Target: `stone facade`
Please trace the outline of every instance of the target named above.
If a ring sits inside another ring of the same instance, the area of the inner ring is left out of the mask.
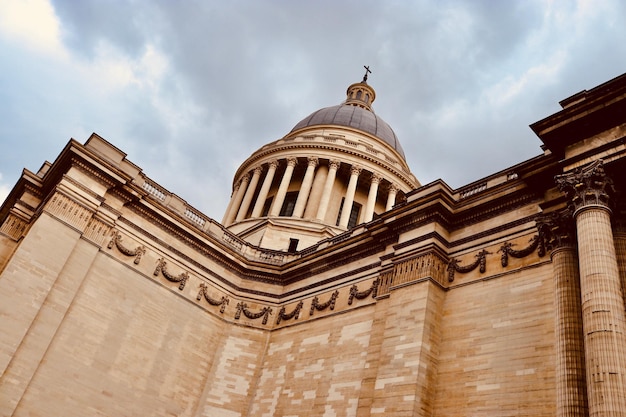
[[[303,138],[301,128],[254,153],[235,175],[233,196],[222,225],[155,183],[121,151],[94,133],[84,145],[71,139],[53,164],[45,163],[37,174],[26,170],[0,210],[0,415],[13,416],[321,416],[621,416],[626,414],[626,355],[624,293],[626,262],[624,189],[626,121],[626,75],[562,101],[562,111],[530,126],[544,142],[543,154],[454,191],[441,180],[420,186],[403,164],[383,163],[366,146],[376,137],[365,135],[349,154],[345,152],[347,137],[329,146],[326,133]],[[287,164],[289,154],[297,160],[286,184],[308,198],[294,201],[293,214],[282,217],[257,201],[278,195]],[[333,222],[339,217],[336,195],[352,197],[371,213],[349,228]],[[308,244],[291,251],[281,246],[293,232]],[[375,151],[400,156],[388,137]],[[338,155],[344,167],[334,182],[327,180]],[[361,168],[351,186],[349,160]],[[379,170],[379,176],[360,176],[363,169]],[[325,183],[336,189],[324,203]],[[308,152],[318,144],[322,149],[315,160]],[[360,82],[350,87],[374,93]],[[266,232],[270,237],[264,246],[259,238]],[[329,217],[317,218],[321,206]]]

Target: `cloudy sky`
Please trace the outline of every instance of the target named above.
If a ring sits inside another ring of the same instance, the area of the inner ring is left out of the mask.
[[[151,178],[211,217],[221,220],[229,198],[235,169],[256,149],[287,134],[296,123],[315,110],[343,102],[347,86],[362,79],[365,64],[373,70],[368,81],[378,94],[373,110],[393,127],[405,150],[410,168],[423,185],[440,177],[454,189],[542,153],[540,143],[528,125],[559,110],[558,101],[626,72],[626,2],[619,0],[423,0],[407,1],[329,0],[307,1],[283,0],[214,1],[169,0],[0,0],[0,200],[4,198],[25,167],[36,172],[45,160],[53,161],[71,137],[83,143],[94,131],[119,148]]]

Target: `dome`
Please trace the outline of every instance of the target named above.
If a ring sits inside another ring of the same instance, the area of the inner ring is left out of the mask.
[[[357,129],[374,136],[385,142],[394,149],[405,159],[405,155],[396,135],[392,129],[384,120],[368,109],[353,105],[344,103],[339,105],[323,108],[316,111],[295,125],[292,132],[311,126],[330,125],[343,126]]]

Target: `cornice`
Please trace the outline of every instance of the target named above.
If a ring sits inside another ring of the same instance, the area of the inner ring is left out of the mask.
[[[118,182],[110,177],[108,174],[104,174],[102,170],[96,168],[92,162],[88,161],[79,155],[76,154],[71,157],[71,166],[75,166],[91,176],[94,179],[99,182],[107,188],[110,188],[116,185]]]

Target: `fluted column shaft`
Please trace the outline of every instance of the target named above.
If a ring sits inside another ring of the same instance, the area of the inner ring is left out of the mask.
[[[359,176],[361,168],[357,166],[353,166],[351,169],[351,174],[348,185],[347,190],[345,195],[343,207],[339,224],[339,227],[346,228],[348,224],[351,212]]]
[[[390,184],[389,187],[387,200],[386,207],[386,211],[388,211],[392,209],[395,204],[396,197],[397,193],[397,186],[394,184]]]
[[[622,290],[624,301],[626,306],[626,232],[623,227],[618,228],[614,235],[616,252],[619,271],[619,273],[621,280]]]
[[[316,216],[319,206],[326,178],[328,174],[328,166],[324,164],[320,164],[315,172],[314,178],[311,190],[309,194],[309,198],[306,206],[304,214],[304,218],[312,219]]]
[[[242,179],[239,184],[239,186],[235,194],[224,224],[227,226],[233,223],[238,212],[246,190],[247,190],[247,186],[250,179],[250,175],[246,174]]]
[[[626,343],[624,316],[624,305],[611,227],[610,215],[607,209],[596,207],[588,207],[576,213],[576,224],[578,236],[583,322],[585,337],[590,416],[626,416],[626,396],[624,380],[626,376],[626,359],[625,355]]]
[[[370,189],[368,194],[368,198],[364,215],[364,222],[370,222],[373,218],[374,210],[377,197],[379,184],[382,178],[379,174],[373,173],[371,178]]]
[[[260,190],[255,204],[253,209],[252,216],[253,218],[257,218],[261,216],[263,210],[264,204],[266,200],[278,165],[278,161],[274,160],[269,162],[268,166],[268,170]]]
[[[262,172],[262,167],[256,167],[253,172],[252,177],[242,200],[242,202],[236,217],[236,222],[244,219],[247,213],[251,203],[252,199],[257,187],[260,176]]]
[[[555,332],[556,342],[555,346],[556,362],[556,417],[584,417],[588,416],[584,346],[579,272],[575,244],[575,236],[573,220],[569,211],[553,214],[550,218],[544,220],[541,230],[544,236],[550,239],[551,255],[554,280]]]
[[[332,159],[329,163],[329,171],[327,175],[326,180],[320,202],[316,217],[319,220],[324,221],[326,215],[331,194],[334,184],[336,176],[337,171],[340,165],[340,162]]]
[[[613,184],[604,173],[601,161],[597,161],[588,167],[557,177],[558,186],[572,201],[577,232],[585,355],[589,416],[626,416],[626,332],[624,312],[624,304],[611,225],[610,210],[608,206],[609,192]]]
[[[313,181],[315,169],[318,163],[318,158],[314,157],[309,157],[307,167],[300,189],[295,205],[293,215],[295,217],[302,218],[304,213],[305,208],[309,195]]]
[[[555,299],[556,347],[557,365],[556,369],[557,387],[557,417],[587,417],[587,400],[586,393],[584,344],[583,340],[580,290],[577,260],[573,246],[558,248],[551,255],[553,265],[555,288]]]
[[[297,163],[297,159],[295,157],[291,157],[287,159],[287,165],[278,190],[273,204],[270,212],[270,216],[278,216],[282,207],[288,188],[290,184],[294,168]]]

